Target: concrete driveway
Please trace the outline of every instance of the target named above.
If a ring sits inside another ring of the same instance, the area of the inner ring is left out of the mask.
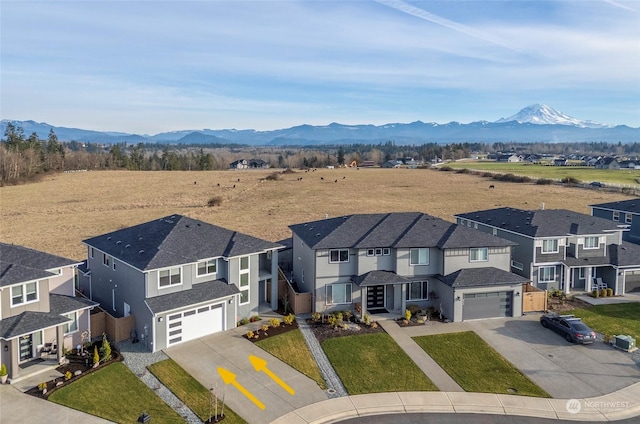
[[[555,398],[588,398],[610,393],[640,381],[640,369],[628,355],[600,342],[587,345],[570,344],[559,335],[551,330],[543,328],[539,322],[540,315],[535,314],[519,318],[499,319],[466,322],[465,324],[479,335],[509,361]]]
[[[221,399],[224,393],[225,404],[252,424],[268,423],[281,416],[306,405],[329,399],[315,382],[264,351],[241,336],[249,330],[245,326],[181,344],[165,350],[166,354],[174,360],[190,374],[207,388],[216,388],[216,394]],[[295,394],[291,395],[264,372],[256,372],[248,359],[251,354],[267,361],[267,368],[294,390]],[[261,409],[238,389],[231,384],[225,385],[217,370],[219,366],[236,375],[236,382],[258,399],[266,408]]]

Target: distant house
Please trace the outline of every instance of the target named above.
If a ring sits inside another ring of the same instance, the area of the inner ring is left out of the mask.
[[[525,161],[533,163],[539,162],[542,158],[540,155],[533,154],[529,154],[531,155],[526,156]]]
[[[250,159],[247,164],[248,168],[255,169],[264,169],[269,168],[269,164],[266,162],[260,159]]]
[[[381,168],[398,168],[401,166],[401,162],[400,162],[392,160],[386,162],[381,165]]]
[[[601,158],[599,157],[585,157],[584,160],[584,164],[587,166],[596,166],[596,165]]]
[[[612,157],[605,157],[600,159],[596,162],[595,167],[597,169],[620,169],[620,165],[616,158]]]
[[[556,158],[553,163],[555,167],[556,166],[567,166],[568,164],[568,160],[565,158]]]
[[[620,161],[619,164],[621,169],[636,169],[640,164],[640,162],[635,160],[623,160],[625,161]]]
[[[376,161],[369,160],[367,161],[363,161],[361,165],[359,166],[364,167],[373,167],[377,165]]]
[[[514,154],[502,154],[504,155],[499,155],[497,158],[497,162],[507,162],[512,163],[521,162],[522,158],[518,155]]]
[[[239,159],[231,163],[230,166],[231,169],[246,169],[248,168],[248,164],[247,160],[243,159]]]
[[[640,199],[632,199],[628,200],[590,205],[592,211],[592,215],[610,220],[617,223],[628,225],[629,227],[628,231],[623,232],[622,239],[636,244],[640,244]]]

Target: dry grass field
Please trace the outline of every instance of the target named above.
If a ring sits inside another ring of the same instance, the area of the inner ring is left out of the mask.
[[[74,173],[52,175],[37,183],[0,188],[0,241],[13,243],[80,260],[86,257],[83,239],[172,214],[181,214],[273,241],[290,237],[289,224],[355,213],[421,211],[453,222],[453,214],[504,206],[536,210],[543,202],[546,208],[565,208],[589,214],[588,204],[627,199],[625,195],[576,188],[496,182],[476,176],[416,169],[348,169],[322,169],[284,174],[276,181],[264,180],[274,170],[179,172],[147,172],[109,171]],[[221,206],[208,207],[207,203],[213,196],[222,196]],[[489,189],[489,184],[495,184],[495,189]]]

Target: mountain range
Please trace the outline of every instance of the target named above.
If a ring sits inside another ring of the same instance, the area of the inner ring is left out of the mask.
[[[220,144],[237,144],[270,146],[283,145],[305,145],[369,143],[373,144],[392,141],[399,145],[428,143],[479,142],[487,143],[502,142],[640,142],[640,128],[634,128],[624,125],[613,126],[573,118],[546,105],[536,104],[524,108],[514,115],[491,122],[480,121],[463,124],[455,121],[444,124],[418,121],[410,123],[392,123],[381,125],[346,125],[335,123],[323,126],[301,125],[289,128],[268,131],[225,129],[182,130],[151,135],[142,135],[117,132],[104,132],[58,126],[31,121],[0,120],[0,130],[3,135],[9,122],[22,128],[26,137],[36,131],[39,138],[46,139],[52,128],[59,140],[102,143],[119,143]]]

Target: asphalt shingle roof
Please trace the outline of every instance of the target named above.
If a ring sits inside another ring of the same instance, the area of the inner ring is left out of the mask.
[[[463,269],[444,276],[439,275],[435,277],[452,288],[472,287],[481,287],[501,285],[522,284],[530,281],[529,279],[494,267],[486,267],[484,268],[479,268]]]
[[[146,299],[147,304],[154,314],[155,314],[206,302],[240,293],[237,287],[222,280],[215,280],[208,282],[194,284],[191,289]]]
[[[60,314],[67,314],[71,312],[89,308],[99,305],[99,303],[81,297],[65,296],[67,295],[49,294],[50,310],[51,313]]]
[[[277,244],[180,215],[173,215],[88,239],[83,242],[143,271],[195,262],[199,260],[220,257],[231,257],[251,254],[283,247]]]
[[[388,284],[399,284],[410,283],[412,280],[403,277],[398,275],[394,272],[388,271],[379,271],[371,271],[361,275],[357,276],[352,276],[351,280],[359,286],[361,287],[374,286]]]
[[[511,231],[533,237],[552,237],[565,236],[569,234],[579,235],[600,234],[608,231],[621,230],[615,222],[601,218],[566,210],[535,210],[531,211],[505,207],[501,208],[473,212],[455,215],[460,218],[478,222],[498,228]]]
[[[15,316],[2,319],[0,322],[0,338],[7,340],[20,336],[31,333],[35,331],[56,326],[73,320],[64,317],[58,314],[32,311],[27,311]]]
[[[636,266],[640,267],[640,245],[633,243],[623,241],[621,245],[612,245],[608,246],[609,250],[609,255],[612,259],[614,265],[627,267],[632,266]]]
[[[605,203],[589,205],[594,208],[615,210],[638,214],[640,215],[640,199],[629,199],[631,200],[620,201]]]
[[[415,212],[404,212],[400,213],[358,214],[293,225],[289,228],[313,249],[352,248],[360,249],[385,247],[398,248],[436,247],[443,248],[486,247],[499,247],[516,245],[512,242],[489,234],[463,227],[423,213]]]
[[[46,278],[56,275],[46,270],[54,269],[76,264],[79,262],[73,260],[28,248],[5,243],[0,243],[0,286],[7,286],[23,282]]]

